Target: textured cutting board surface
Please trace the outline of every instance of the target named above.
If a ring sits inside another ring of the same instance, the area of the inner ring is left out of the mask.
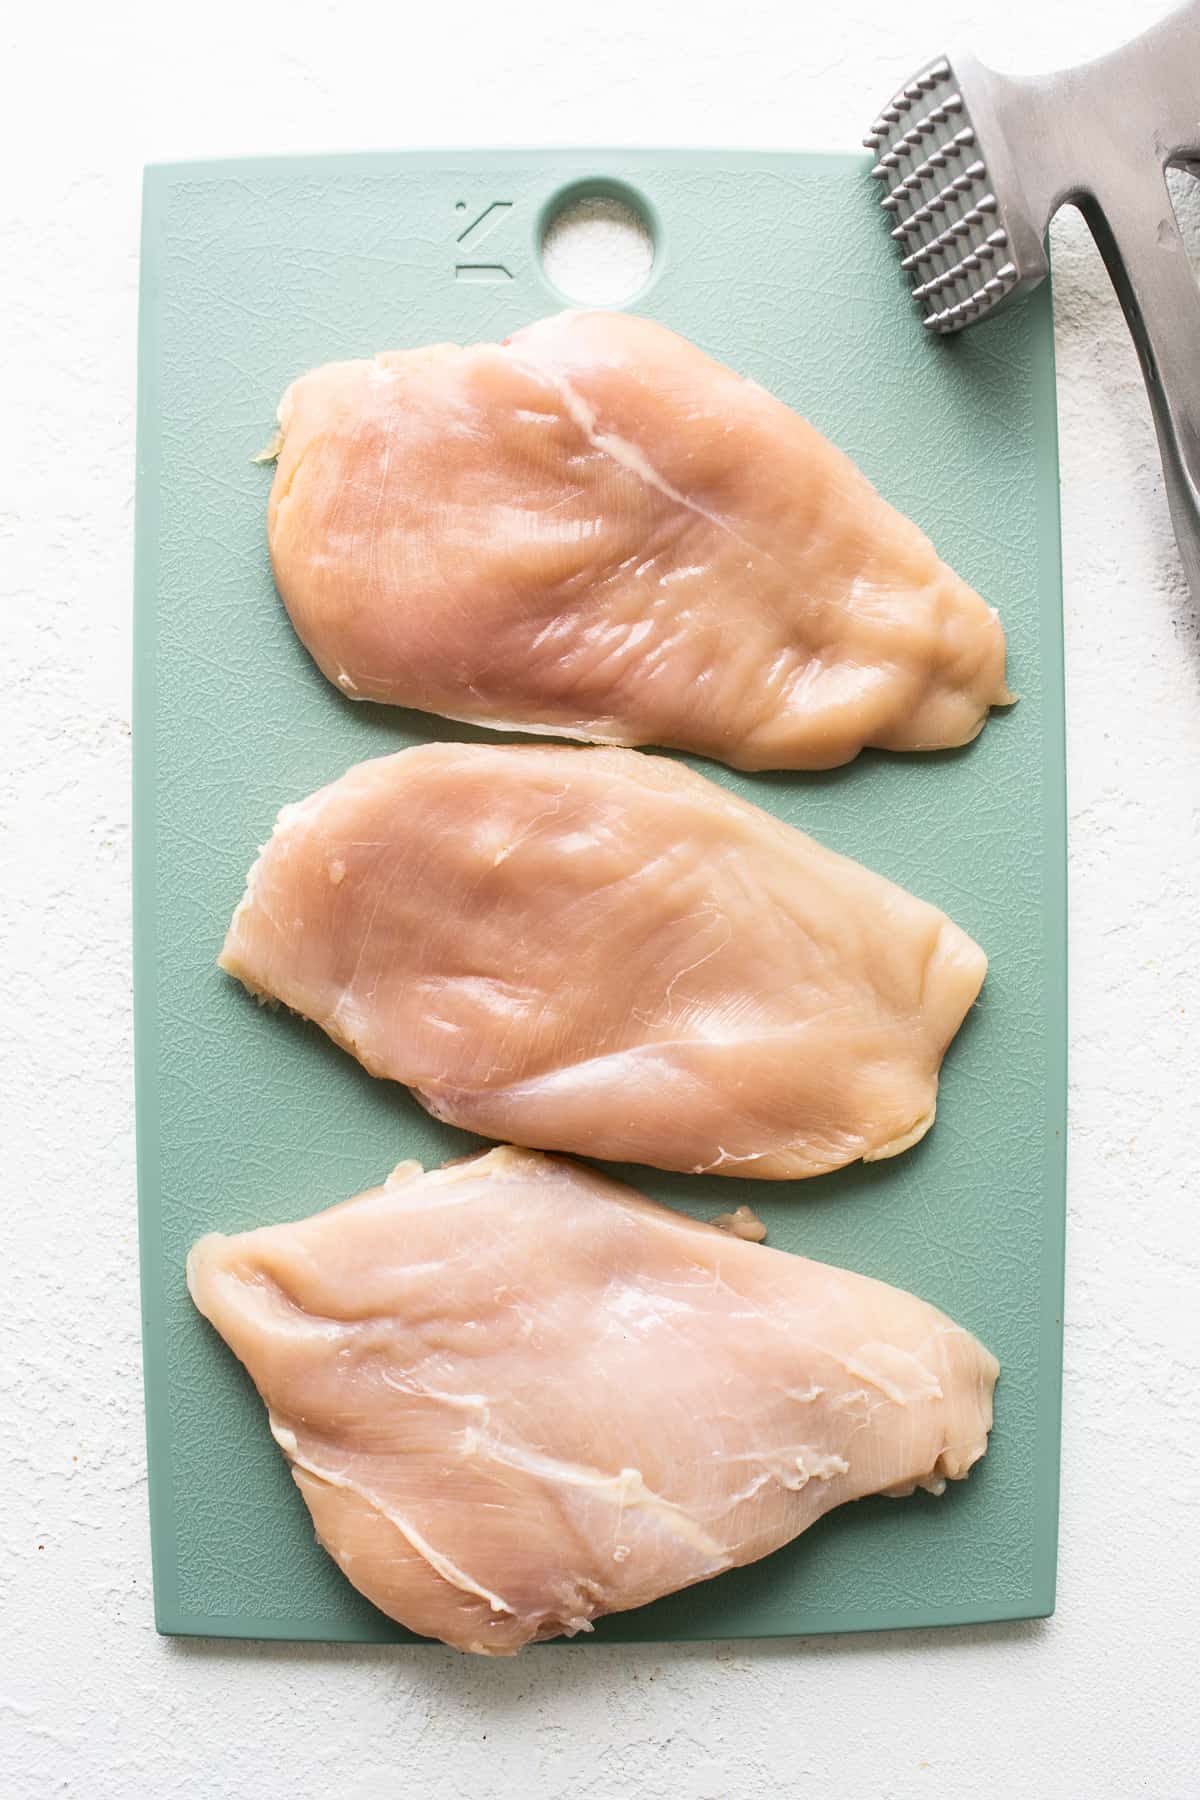
[[[983,944],[992,961],[983,994],[946,1061],[935,1130],[904,1157],[797,1185],[623,1172],[644,1191],[705,1218],[746,1199],[768,1224],[771,1244],[857,1269],[920,1293],[977,1333],[1002,1360],[992,1449],[970,1479],[942,1496],[844,1507],[773,1558],[596,1627],[596,1640],[713,1638],[1041,1616],[1053,1607],[1058,1470],[1065,1116],[1065,847],[1062,668],[1052,333],[1048,289],[947,344],[918,329],[863,159],[771,153],[491,151],[180,165],[147,171],[142,272],[135,687],[135,943],[140,1217],[155,1596],[160,1630],[218,1635],[392,1641],[409,1638],[351,1590],[319,1547],[248,1379],[187,1299],[183,1260],[196,1236],[300,1217],[377,1182],[404,1156],[435,1166],[478,1142],[429,1118],[401,1087],[374,1081],[308,1023],[258,1007],[213,964],[230,914],[278,809],[363,759],[419,741],[487,735],[413,713],[348,703],[322,679],[293,634],[271,583],[263,523],[271,470],[254,464],[287,381],[318,362],[433,341],[497,338],[564,303],[543,276],[537,247],[544,218],[575,183],[627,183],[654,228],[657,261],[647,289],[632,302],[782,397],[837,442],[1003,614],[1018,702],[965,751],[918,759],[869,754],[832,775],[741,776],[700,764],[709,775],[939,905]]]

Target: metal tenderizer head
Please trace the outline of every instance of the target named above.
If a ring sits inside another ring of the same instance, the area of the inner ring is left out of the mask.
[[[1023,268],[1019,259],[1021,232],[1016,230],[990,172],[976,122],[948,57],[933,61],[892,97],[863,141],[879,157],[871,174],[885,186],[881,204],[894,220],[891,234],[901,251],[901,266],[910,273],[926,329],[949,334],[978,319],[1018,288],[1030,285],[1045,273],[1044,255],[1034,255],[1033,267]]]

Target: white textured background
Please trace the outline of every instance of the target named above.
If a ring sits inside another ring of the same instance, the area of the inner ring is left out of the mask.
[[[96,1800],[557,1796],[620,1800],[749,1800],[763,1793],[830,1797],[1036,1796],[1038,1800],[1193,1800],[1200,1790],[1196,1641],[1200,1596],[1200,1177],[1200,924],[1200,617],[1181,584],[1138,369],[1095,253],[1073,214],[1055,227],[1068,679],[1073,1009],[1065,1421],[1059,1613],[1047,1624],[727,1647],[555,1649],[492,1665],[437,1650],[277,1648],[160,1641],[152,1628],[138,1333],[129,978],[129,670],[139,170],[146,160],[252,152],[493,142],[852,147],[877,106],[923,57],[965,40],[1000,66],[1043,67],[1106,48],[1160,9],[1141,0],[944,4],[932,26],[859,0],[810,10],[789,0],[732,8],[726,0],[608,0],[595,10],[540,0],[442,7],[303,0],[25,4],[0,30],[0,820],[0,1421],[6,1452],[0,1517],[0,1792],[17,1800],[76,1794]]]

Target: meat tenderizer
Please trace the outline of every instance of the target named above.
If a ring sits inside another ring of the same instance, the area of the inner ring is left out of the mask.
[[[1200,174],[1200,0],[1190,0],[1140,37],[1089,64],[1048,74],[1020,77],[997,74],[966,52],[927,64],[883,109],[863,142],[879,157],[871,174],[886,186],[883,200],[927,330],[950,334],[986,317],[999,303],[1036,285],[1049,271],[1044,235],[1061,204],[1077,204],[1093,233],[1124,311],[1139,355],[1157,431],[1174,529],[1192,594],[1200,600],[1200,294],[1178,226],[1164,175],[1172,165]]]

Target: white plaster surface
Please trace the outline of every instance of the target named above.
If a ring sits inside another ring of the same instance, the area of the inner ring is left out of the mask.
[[[1071,1149],[1060,1609],[1047,1624],[727,1647],[566,1649],[490,1665],[437,1650],[282,1648],[160,1641],[152,1626],[139,1355],[129,981],[129,670],[139,169],[145,160],[226,153],[472,142],[608,142],[850,147],[888,91],[925,55],[964,40],[1002,66],[1044,67],[1104,48],[1159,9],[1140,0],[1011,0],[1002,8],[950,0],[932,20],[851,0],[827,7],[607,0],[598,10],[530,0],[439,7],[304,0],[24,4],[0,22],[0,824],[0,1188],[0,1426],[7,1451],[0,1509],[0,1793],[11,1800],[193,1797],[586,1796],[601,1800],[738,1800],[766,1793],[820,1797],[1037,1796],[1037,1800],[1189,1800],[1200,1793],[1196,1623],[1200,1608],[1200,1175],[1200,922],[1200,631],[1178,570],[1144,394],[1119,314],[1079,220],[1066,214],[1054,232],[1066,584],[1071,844]]]

